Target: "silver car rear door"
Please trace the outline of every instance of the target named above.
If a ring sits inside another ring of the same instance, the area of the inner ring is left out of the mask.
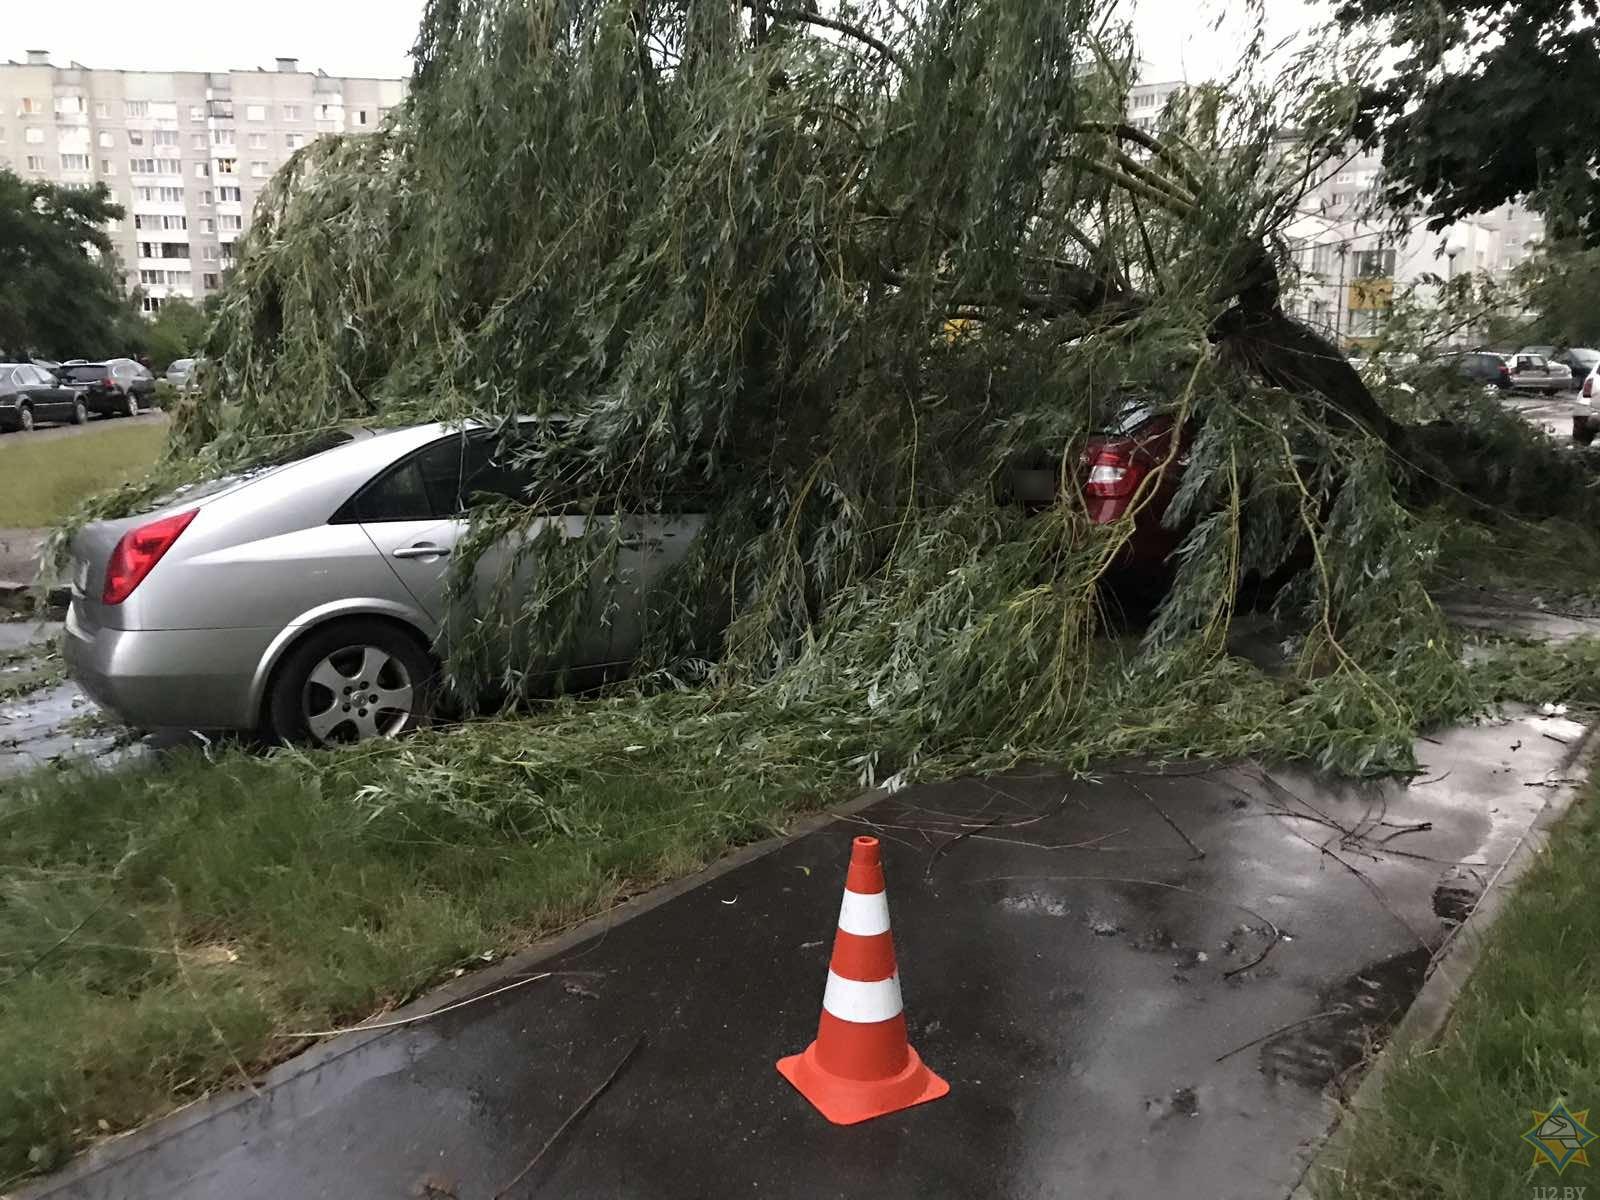
[[[667,572],[684,557],[692,540],[699,534],[707,518],[702,514],[625,515],[621,517],[621,543],[617,563],[617,583],[612,599],[610,630],[610,658],[618,663],[636,657],[652,624],[659,619],[653,608],[653,599]]]

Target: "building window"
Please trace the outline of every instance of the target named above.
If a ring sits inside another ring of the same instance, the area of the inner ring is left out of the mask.
[[[221,129],[213,130],[212,137],[214,144],[221,146],[231,146],[235,144],[235,134],[233,130]]]
[[[130,129],[127,134],[129,143],[131,145],[141,146],[145,144],[145,136],[144,131],[135,129]]]
[[[251,162],[251,175],[256,178],[266,178],[270,173],[269,162],[257,160]]]
[[[257,150],[263,150],[267,149],[268,139],[266,133],[250,133],[248,140],[249,148]]]
[[[85,154],[62,154],[60,158],[62,171],[75,172],[88,172],[90,168],[90,157]]]
[[[224,231],[242,231],[242,216],[237,214],[223,214],[218,219],[220,229]]]
[[[200,231],[205,234],[216,234],[216,223],[214,218],[200,218],[199,223]]]
[[[156,173],[156,164],[154,159],[130,159],[129,164],[130,174],[139,175],[147,175]]]
[[[285,143],[286,149],[292,151],[296,150],[305,144],[305,139],[303,135],[295,133],[290,133],[285,135]]]
[[[210,178],[211,170],[210,164],[204,161],[196,161],[194,164],[194,175],[198,178]]]
[[[201,190],[198,194],[197,204],[201,207],[212,207],[214,199],[212,190]]]
[[[19,102],[18,115],[36,115],[41,114],[43,110],[42,105],[37,99],[30,97],[22,97]]]
[[[179,133],[175,130],[157,130],[152,132],[152,144],[156,146],[175,147],[179,145]]]
[[[154,269],[140,269],[139,274],[140,283],[144,285],[165,285],[166,272]]]
[[[1395,268],[1396,252],[1392,249],[1358,251],[1352,256],[1353,278],[1375,278],[1392,276]]]
[[[358,110],[356,122],[358,126],[366,126],[368,123],[368,113],[366,109]]]
[[[29,144],[41,144],[45,141],[43,128],[35,126],[30,126],[25,130],[24,139]]]
[[[188,230],[187,217],[182,215],[162,215],[160,219],[162,230]]]
[[[46,170],[45,160],[42,156],[30,155],[26,158],[26,168],[31,171],[42,172]]]
[[[216,162],[216,172],[220,175],[232,175],[237,173],[237,160],[233,158],[219,158]]]
[[[283,119],[286,121],[300,121],[302,118],[302,110],[300,105],[283,105]]]
[[[55,114],[62,116],[82,115],[85,111],[84,102],[81,96],[57,96],[54,102]]]
[[[221,186],[218,190],[218,198],[220,202],[227,203],[237,203],[241,201],[242,195],[240,187]]]
[[[213,245],[208,245],[203,248],[202,256],[205,261],[212,262],[218,261],[219,255],[217,246]]]
[[[191,149],[204,152],[207,148],[207,138],[204,132],[198,132],[191,135]]]
[[[104,176],[112,176],[116,175],[115,164],[113,160],[107,159],[99,159],[99,173]]]
[[[97,137],[98,145],[102,148],[110,149],[114,147],[115,143],[114,133],[108,131],[101,131]]]
[[[255,121],[264,121],[266,118],[266,109],[264,105],[255,104],[253,105],[248,105],[246,111],[248,120]]]
[[[219,276],[215,274],[207,273],[202,276],[203,287],[208,290],[216,290],[220,285]]]
[[[110,119],[110,108],[109,103],[104,101],[94,103],[94,116],[98,119]]]
[[[171,175],[182,175],[182,163],[180,159],[172,158],[159,158],[155,160],[157,173]]]
[[[335,112],[335,106],[326,104],[318,106],[318,120],[332,120],[337,119]]]
[[[142,311],[148,314],[158,312],[161,306],[161,298],[146,295],[141,298],[141,307]]]
[[[191,105],[188,109],[189,120],[193,122],[199,122],[205,120],[205,110],[202,106],[196,105]]]
[[[142,118],[149,115],[149,103],[145,101],[126,101],[125,106],[125,114],[127,118]]]

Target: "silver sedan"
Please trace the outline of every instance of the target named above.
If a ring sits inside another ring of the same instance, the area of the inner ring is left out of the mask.
[[[531,480],[527,470],[502,460],[498,441],[485,429],[431,424],[356,439],[292,464],[191,489],[143,516],[88,524],[71,543],[73,574],[63,651],[71,674],[97,703],[136,727],[259,731],[282,739],[334,744],[405,733],[431,716],[440,653],[452,639],[447,603],[450,554],[468,528],[468,504],[482,496],[526,497]],[[601,603],[598,576],[594,618],[577,631],[569,662],[542,664],[542,669],[599,667],[632,659],[642,641],[648,592],[700,531],[702,515],[593,517],[618,524],[617,591]],[[530,587],[533,557],[501,543],[476,565],[479,592],[486,600],[503,566],[513,571],[514,587]],[[591,518],[552,515],[520,536],[531,537],[555,524],[563,537],[583,536]]]

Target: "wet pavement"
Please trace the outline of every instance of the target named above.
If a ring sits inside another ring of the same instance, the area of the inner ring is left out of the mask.
[[[58,621],[0,621],[0,779],[48,764],[62,758],[82,758],[106,764],[121,760],[130,750],[131,736],[117,724],[105,720],[96,706],[72,683],[62,678],[52,644],[61,627]],[[16,694],[17,686],[30,689]],[[43,681],[43,686],[33,687],[34,681]]]
[[[1410,785],[1333,786],[1255,768],[1131,767],[1082,781],[1036,771],[908,789],[606,925],[593,925],[543,961],[530,957],[470,984],[478,995],[549,970],[551,977],[405,1027],[339,1039],[273,1072],[255,1095],[234,1091],[92,1152],[67,1172],[21,1194],[32,1197],[490,1197],[526,1170],[507,1195],[576,1197],[1285,1197],[1332,1120],[1334,1102],[1418,988],[1428,962],[1510,855],[1577,754],[1584,730],[1560,718],[1524,717],[1450,732],[1421,746],[1429,771]],[[851,837],[869,831],[881,836],[912,1043],[953,1090],[937,1102],[851,1128],[828,1125],[773,1067],[813,1037]],[[590,1108],[583,1105],[643,1036],[647,1042]]]

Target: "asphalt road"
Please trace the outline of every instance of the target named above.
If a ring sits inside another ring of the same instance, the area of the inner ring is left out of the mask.
[[[82,435],[128,420],[126,418],[92,418],[84,425],[42,425],[30,433],[10,433],[0,434],[0,452],[11,446],[28,445]],[[151,409],[132,419],[139,423],[166,424],[170,419],[167,413],[159,409]]]

